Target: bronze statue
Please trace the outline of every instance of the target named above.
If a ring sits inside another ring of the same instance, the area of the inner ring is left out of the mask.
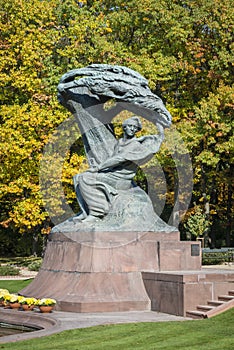
[[[159,218],[154,211],[151,201],[147,194],[136,185],[133,179],[139,165],[146,163],[159,149],[164,137],[164,128],[171,125],[171,116],[165,107],[161,99],[150,91],[147,80],[138,73],[126,67],[94,64],[87,67],[70,71],[62,77],[58,86],[58,97],[60,102],[73,113],[81,131],[86,154],[90,168],[85,172],[74,177],[75,190],[81,211],[78,215],[57,226],[52,230],[69,230],[70,225],[75,225],[77,229],[108,230],[131,230],[146,229],[150,231],[171,228]],[[121,110],[128,110],[151,121],[157,126],[158,134],[143,136],[136,139],[135,134],[142,128],[140,118],[135,115],[123,122],[123,139],[117,140],[114,134],[111,121]],[[110,100],[114,100],[115,104],[112,108],[106,109],[104,104]]]
[[[113,155],[103,162],[96,166],[92,167],[84,173],[75,176],[74,180],[77,196],[82,212],[77,218],[86,222],[95,220],[104,216],[108,213],[115,196],[119,194],[119,191],[125,191],[136,186],[132,180],[136,174],[138,166],[146,162],[159,150],[164,134],[162,126],[158,123],[159,135],[144,136],[140,138],[135,137],[136,132],[142,129],[140,119],[134,116],[124,121],[123,125],[124,135],[117,143],[114,150]]]

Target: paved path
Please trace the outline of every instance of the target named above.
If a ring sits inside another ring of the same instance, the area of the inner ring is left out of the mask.
[[[84,328],[98,325],[109,324],[127,323],[144,322],[151,322],[174,321],[180,321],[188,319],[188,318],[156,312],[150,311],[130,311],[126,312],[119,312],[97,313],[82,313],[60,312],[55,312],[51,314],[51,317],[60,320],[63,329]]]
[[[20,275],[12,276],[0,276],[0,281],[3,280],[23,280],[28,279],[35,278],[35,275],[36,276],[38,272],[34,271],[30,271],[26,269],[21,269],[20,271]]]
[[[49,319],[55,323],[46,325],[48,326],[44,329],[33,332],[21,333],[8,336],[0,337],[0,343],[5,343],[42,337],[61,332],[65,330],[84,328],[101,325],[130,323],[147,322],[156,322],[177,321],[192,320],[188,318],[156,312],[148,311],[117,312],[99,313],[81,313],[63,312],[55,311],[50,314],[41,314],[38,312],[23,312],[12,310],[0,310],[0,322],[13,323],[25,323],[22,318],[27,315],[27,320],[26,325],[44,325],[43,320]]]

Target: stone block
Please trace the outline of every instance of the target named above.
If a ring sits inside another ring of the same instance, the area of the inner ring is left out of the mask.
[[[229,290],[234,289],[234,271],[219,271],[201,270],[199,271],[191,271],[155,272],[154,273],[150,272],[142,274],[146,290],[151,300],[152,306],[152,310],[182,316],[186,316],[186,311],[196,309],[196,306],[200,304],[206,304],[208,300],[212,300],[217,299],[220,294],[227,294]]]

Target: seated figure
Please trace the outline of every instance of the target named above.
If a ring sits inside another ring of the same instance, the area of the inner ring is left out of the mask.
[[[135,184],[133,180],[139,166],[149,161],[159,149],[164,138],[164,128],[170,127],[172,118],[161,99],[150,90],[146,79],[138,73],[126,67],[101,64],[93,64],[86,67],[72,70],[63,75],[58,86],[58,96],[60,103],[72,113],[81,133],[86,155],[90,167],[85,173],[74,175],[74,182],[77,199],[81,209],[79,214],[71,217],[53,228],[53,232],[91,232],[123,232],[164,231],[170,232],[175,229],[168,225],[155,213],[153,204],[149,196]],[[140,120],[136,115],[124,121],[123,126],[124,135],[119,141],[115,138],[111,124],[114,117],[124,110],[142,116],[154,124],[158,130],[158,134],[138,137],[134,135],[142,128]],[[113,103],[110,107],[105,104],[112,100]]]
[[[129,190],[135,186],[133,180],[139,165],[146,163],[159,149],[164,137],[164,133],[163,128],[160,124],[156,124],[159,132],[157,135],[149,135],[136,138],[135,135],[142,127],[140,120],[136,115],[124,121],[123,126],[124,136],[116,144],[114,150],[113,155],[103,162],[89,169],[85,172],[81,174],[77,174],[74,178],[74,182],[77,198],[81,209],[81,213],[73,219],[85,222],[94,221],[104,217],[109,211],[112,203],[115,197],[121,191]]]

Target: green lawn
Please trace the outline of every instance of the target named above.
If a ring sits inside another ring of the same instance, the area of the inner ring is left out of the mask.
[[[0,280],[0,289],[8,289],[10,293],[16,293],[27,286],[29,284],[32,282],[32,279],[23,280],[19,280],[15,279],[17,280]],[[1,350],[1,346],[0,348]]]
[[[0,344],[0,349],[31,350],[53,350],[57,349],[80,350],[118,349],[123,350],[127,349],[148,350],[158,349],[163,350],[181,349],[192,350],[230,350],[234,349],[234,308],[224,313],[213,318],[199,321],[189,321],[146,323],[140,323],[117,325],[101,326],[67,331],[47,337],[14,343]],[[10,288],[8,282],[0,283],[1,288]],[[22,288],[21,284],[18,289]]]

